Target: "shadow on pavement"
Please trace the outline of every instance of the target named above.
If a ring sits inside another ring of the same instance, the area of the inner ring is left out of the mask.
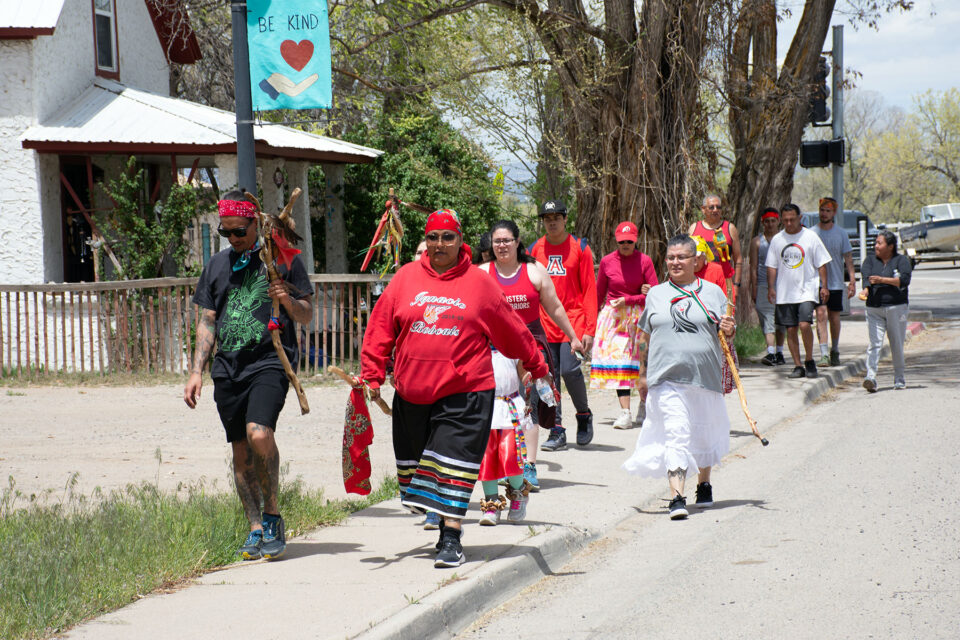
[[[547,478],[541,477],[539,478],[541,490],[548,489],[552,489],[567,486],[590,486],[607,488],[610,485],[584,482],[579,482],[546,477]]]
[[[353,543],[330,543],[310,542],[293,540],[288,543],[283,559],[288,560],[316,555],[332,555],[359,551],[364,545]]]

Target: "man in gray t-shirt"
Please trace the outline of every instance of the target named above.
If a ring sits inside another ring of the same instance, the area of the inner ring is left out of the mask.
[[[819,199],[819,224],[810,229],[818,235],[831,257],[831,261],[827,264],[827,286],[830,295],[826,302],[821,301],[816,308],[816,319],[817,333],[821,354],[819,366],[836,366],[840,364],[838,347],[841,323],[840,314],[843,309],[843,296],[852,297],[855,293],[856,285],[852,255],[852,247],[846,230],[835,223],[837,204],[834,199],[827,197]],[[827,326],[829,322],[831,339],[828,356],[827,335]],[[843,274],[844,267],[848,273],[849,283],[844,287]]]

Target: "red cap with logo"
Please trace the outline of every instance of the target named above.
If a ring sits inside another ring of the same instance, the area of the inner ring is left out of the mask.
[[[638,233],[637,226],[633,223],[625,220],[617,225],[615,233],[615,238],[618,243],[622,241],[631,241],[635,243],[638,237]]]

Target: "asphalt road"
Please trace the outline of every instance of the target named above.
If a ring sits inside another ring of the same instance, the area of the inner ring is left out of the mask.
[[[893,391],[889,362],[880,367],[881,392],[867,395],[857,377],[770,432],[771,447],[748,446],[730,457],[713,476],[715,507],[704,510],[692,509],[687,521],[670,521],[661,502],[636,504],[637,512],[562,568],[482,617],[458,637],[464,639],[511,637],[556,639],[607,638],[960,638],[960,400],[960,322],[947,322],[918,336],[907,348],[907,390]]]

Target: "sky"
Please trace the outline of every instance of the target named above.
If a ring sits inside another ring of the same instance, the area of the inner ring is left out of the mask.
[[[844,24],[844,67],[860,72],[863,76],[854,81],[859,89],[880,92],[887,105],[911,109],[913,96],[928,89],[941,90],[960,85],[960,0],[916,0],[913,9],[907,12],[896,12],[882,15],[877,30],[862,25],[855,29],[849,22],[849,16],[842,13],[846,6],[846,0],[838,0],[831,25]],[[777,6],[792,9],[793,15],[778,25],[778,54],[782,59],[789,46],[789,42],[803,9],[803,0],[783,0]],[[832,48],[832,30],[828,34],[824,50]]]

